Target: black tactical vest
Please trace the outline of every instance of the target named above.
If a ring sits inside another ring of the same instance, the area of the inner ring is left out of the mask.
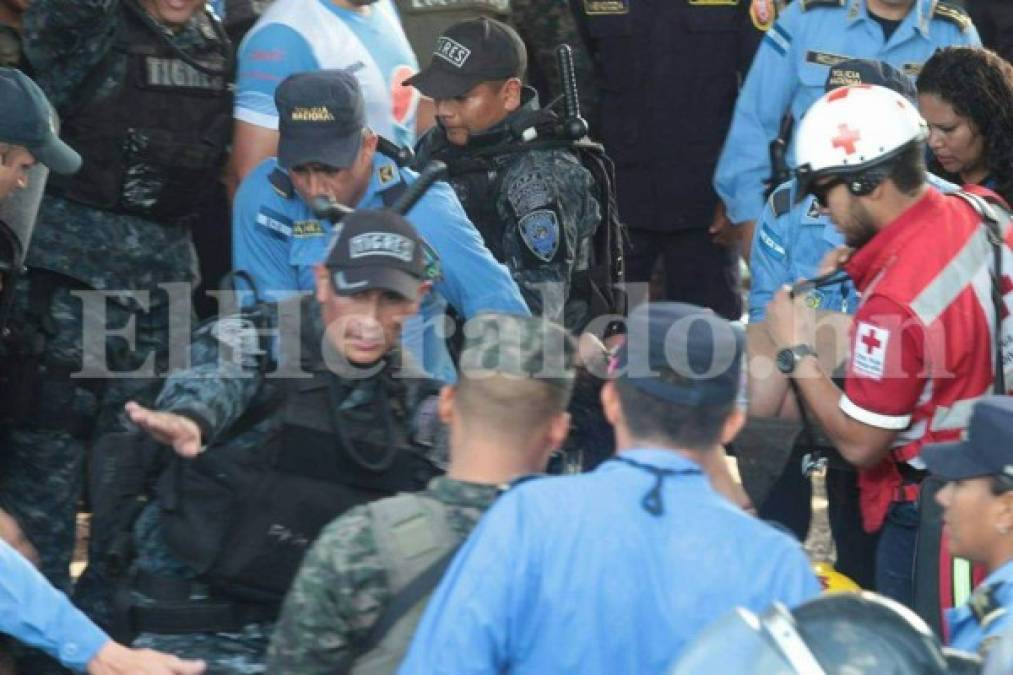
[[[503,247],[503,223],[497,210],[497,196],[502,188],[502,179],[512,163],[524,152],[539,150],[571,151],[591,174],[595,184],[602,218],[594,238],[588,269],[575,272],[569,297],[587,302],[590,309],[588,320],[605,314],[626,316],[626,298],[621,286],[625,280],[623,245],[625,233],[616,208],[614,168],[600,146],[587,140],[575,141],[559,137],[559,118],[549,110],[537,108],[537,100],[528,95],[523,106],[501,123],[485,132],[471,136],[466,147],[451,145],[441,127],[431,129],[418,143],[416,165],[419,169],[434,158],[447,164],[448,180],[490,252],[501,263],[508,264]],[[538,138],[533,141],[522,141],[524,130],[538,129]],[[571,326],[576,331],[584,326]]]
[[[436,390],[427,381],[395,376],[393,365],[373,378],[372,385],[379,387],[368,404],[340,411],[349,388],[322,365],[311,369],[311,378],[294,378],[279,383],[280,393],[268,414],[282,414],[282,426],[266,441],[253,448],[239,436],[227,438],[192,460],[177,460],[162,476],[158,490],[166,541],[171,551],[221,593],[247,601],[272,603],[280,601],[289,587],[306,550],[327,523],[354,506],[402,492],[421,491],[440,471],[428,456],[418,434],[420,400]]]
[[[71,177],[50,177],[49,192],[93,207],[169,222],[194,211],[195,205],[213,192],[224,162],[231,131],[231,46],[216,20],[207,14],[195,16],[205,41],[201,47],[185,55],[202,66],[202,70],[188,63],[135,7],[121,6],[118,33],[113,49],[83,86],[81,106],[64,111],[62,137],[84,157],[83,169]],[[95,91],[125,62],[122,79],[108,96],[96,97]]]

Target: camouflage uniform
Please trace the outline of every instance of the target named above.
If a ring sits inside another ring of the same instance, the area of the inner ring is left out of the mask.
[[[89,318],[110,330],[132,325],[138,342],[110,339],[104,346],[110,371],[131,371],[153,354],[156,373],[164,367],[169,338],[170,297],[159,285],[178,281],[180,296],[187,298],[196,279],[196,261],[189,229],[182,223],[154,222],[146,218],[92,207],[49,194],[43,201],[26,263],[31,270],[17,300],[19,311],[11,325],[38,324],[46,339],[38,357],[49,373],[29,419],[22,421],[1,440],[6,461],[0,503],[14,513],[41,556],[43,573],[60,589],[69,588],[68,568],[75,535],[75,507],[81,491],[81,465],[91,433],[115,428],[123,402],[132,397],[149,404],[158,388],[154,378],[111,378],[88,382],[70,380],[66,374],[81,371],[81,365],[104,355],[83,352],[82,330]],[[37,80],[66,123],[86,101],[111,96],[125,76],[129,55],[115,48],[121,16],[117,0],[35,0],[24,15],[24,51],[37,75]],[[207,18],[201,14],[168,38],[183,51],[208,41]],[[112,297],[105,301],[105,322],[92,307],[73,296],[74,291],[120,291],[127,288],[142,295]],[[49,280],[53,298],[40,313],[30,299],[41,278]],[[77,420],[91,421],[67,431],[67,411],[72,409]],[[22,358],[26,349],[38,349],[38,345],[7,348],[7,353]],[[86,157],[82,173],[103,171]],[[189,308],[182,308],[182,319],[189,320]],[[95,72],[106,72],[96,83]]]
[[[155,405],[157,409],[186,415],[200,424],[203,442],[210,445],[228,435],[231,426],[251,407],[268,406],[263,417],[242,431],[222,442],[237,450],[249,450],[252,457],[282,431],[286,405],[277,393],[284,384],[282,378],[264,376],[255,327],[246,319],[226,317],[202,326],[195,333],[191,354],[191,368],[171,374]],[[372,377],[351,380],[338,378],[342,401],[339,406],[349,427],[347,434],[357,442],[384,442],[388,436],[372,402],[382,389],[386,391],[405,434],[433,438],[427,453],[434,464],[446,466],[446,435],[430,415],[434,411],[438,382],[414,377],[411,367],[400,363],[401,353],[397,349],[387,356],[387,366]],[[209,673],[262,673],[272,622],[250,623],[237,632],[170,634],[141,633],[132,644],[169,652],[187,658],[201,658],[209,663]],[[160,506],[152,504],[143,512],[134,529],[138,569],[160,576],[172,576],[192,580],[197,576],[169,550],[162,530]],[[299,304],[304,357],[311,355],[300,367],[308,373],[324,368],[318,353],[324,327],[318,304],[309,294],[283,301],[282,305]],[[153,605],[152,600],[134,592],[135,603]],[[308,351],[315,342],[316,353]]]
[[[380,525],[371,506],[352,509],[326,527],[305,558],[286,600],[272,639],[268,655],[269,671],[289,675],[329,674],[343,671],[393,597],[391,583],[393,562],[382,558],[377,529]],[[541,319],[485,314],[469,322],[469,333],[461,357],[462,375],[478,378],[488,375],[505,375],[512,378],[539,377],[546,385],[571,389],[573,382],[573,343],[560,328]],[[415,496],[443,504],[452,543],[463,541],[506,485],[477,484],[443,477],[433,479],[426,490]],[[436,557],[452,550],[453,546],[426,554]],[[410,520],[417,529],[425,526],[423,521]],[[394,500],[380,500],[375,507]],[[401,620],[412,620],[407,612]],[[406,550],[398,545],[393,550]]]
[[[434,127],[419,141],[417,161],[420,167],[433,158],[446,162],[450,170],[450,183],[492,254],[510,270],[532,312],[564,325],[571,330],[580,330],[591,317],[589,299],[579,292],[570,293],[575,274],[588,269],[593,237],[602,217],[592,176],[573,153],[563,149],[538,149],[509,151],[521,142],[513,136],[510,129],[521,129],[544,118],[533,90],[524,88],[524,106],[491,129],[471,137],[468,146],[462,148],[449,143],[442,128]],[[477,147],[489,155],[480,157],[476,152]]]
[[[367,507],[357,507],[330,524],[310,550],[286,599],[282,614],[271,640],[268,658],[269,671],[290,675],[330,674],[367,633],[391,598],[385,570],[372,530],[373,526]],[[464,482],[443,477],[434,479],[420,496],[439,501],[448,507],[448,519],[454,532],[462,541],[499,493],[499,487]]]

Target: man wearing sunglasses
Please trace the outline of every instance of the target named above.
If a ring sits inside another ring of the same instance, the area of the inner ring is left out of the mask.
[[[844,244],[843,236],[835,227],[828,212],[810,195],[797,200],[798,183],[794,178],[775,188],[758,222],[750,256],[752,278],[749,295],[748,343],[751,355],[773,359],[777,351],[765,324],[767,304],[782,285],[818,276],[823,258],[833,249]],[[836,569],[866,588],[873,587],[875,536],[863,532],[858,511],[858,495],[855,471],[829,465],[826,478],[831,528],[837,550]],[[815,346],[827,371],[833,371],[846,356],[847,332],[859,301],[851,280],[846,277],[808,290],[804,295],[805,306],[816,310],[822,330],[820,343]],[[804,542],[810,525],[812,485],[797,461],[791,461],[759,510],[761,517],[784,524]],[[885,62],[865,59],[850,59],[831,67],[826,82],[826,92],[850,85],[871,84],[887,87],[915,103],[917,96],[912,78]],[[798,419],[797,405],[786,377],[776,371],[750,378],[749,408],[752,415]],[[926,179],[943,193],[955,191],[958,187],[929,174]]]
[[[925,467],[919,456],[923,444],[958,439],[967,425],[972,404],[993,387],[994,317],[989,269],[994,257],[979,210],[965,199],[945,196],[926,182],[924,154],[928,127],[909,100],[883,87],[860,85],[831,91],[809,109],[798,130],[797,171],[800,198],[812,193],[854,252],[843,265],[862,298],[855,314],[843,393],[814,357],[812,311],[782,287],[767,307],[766,324],[778,351],[778,368],[797,383],[803,401],[845,459],[860,468],[859,483],[863,524],[867,532],[880,532],[876,558],[876,591],[910,605],[912,601],[912,563],[918,528],[917,498]],[[1013,270],[1009,234],[1000,249],[1004,269]],[[999,211],[984,200],[977,200],[985,211]]]

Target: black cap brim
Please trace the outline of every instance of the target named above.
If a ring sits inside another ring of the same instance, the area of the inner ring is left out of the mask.
[[[54,173],[64,175],[73,174],[79,170],[82,164],[82,158],[76,151],[53,134],[41,145],[28,148],[37,161],[45,166]]]
[[[359,131],[344,137],[329,135],[322,129],[306,130],[300,133],[284,134],[279,138],[278,156],[277,160],[279,167],[286,170],[294,167],[316,163],[339,169],[347,169],[353,165],[362,147],[363,134]]]
[[[995,474],[995,470],[976,461],[969,451],[969,442],[963,441],[946,443],[939,443],[927,445],[921,449],[920,456],[932,474],[946,480],[961,480]]]
[[[464,95],[481,82],[493,79],[474,75],[464,75],[438,67],[432,64],[401,83],[406,86],[413,86],[424,96],[434,99],[448,99]]]
[[[374,289],[380,289],[394,292],[409,300],[415,300],[420,285],[425,281],[403,270],[384,266],[369,266],[363,267],[336,269],[331,269],[331,276],[335,292],[340,295],[347,296]]]

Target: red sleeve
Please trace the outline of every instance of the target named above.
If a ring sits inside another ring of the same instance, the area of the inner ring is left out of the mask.
[[[902,430],[909,425],[912,413],[926,386],[925,359],[924,355],[925,335],[924,328],[908,309],[889,299],[874,295],[861,305],[855,317],[844,393],[839,406],[848,416],[871,426],[885,429]]]

